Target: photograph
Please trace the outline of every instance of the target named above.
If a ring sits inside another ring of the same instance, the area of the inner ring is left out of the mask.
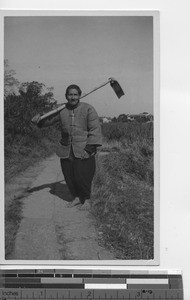
[[[4,53],[3,57],[4,71],[4,209],[4,261],[8,264],[38,262],[59,262],[59,264],[97,264],[158,265],[159,261],[159,34],[159,13],[155,11],[121,11],[73,12],[8,11],[3,15],[4,37]]]

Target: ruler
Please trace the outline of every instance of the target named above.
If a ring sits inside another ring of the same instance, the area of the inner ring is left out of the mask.
[[[7,269],[5,270],[0,270],[0,300],[13,300],[27,299],[31,300],[48,299],[61,299],[70,300],[89,299],[114,299],[152,299],[156,300],[161,299],[176,299],[183,300],[183,288],[182,275],[180,271],[162,271],[158,270],[152,271],[133,270],[129,271],[119,270],[83,270],[49,269],[21,269],[17,270]]]

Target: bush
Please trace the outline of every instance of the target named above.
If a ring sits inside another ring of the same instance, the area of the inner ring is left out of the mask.
[[[52,109],[52,107],[56,102],[53,97],[52,88],[49,88],[49,92],[43,94],[44,84],[35,81],[31,82],[22,83],[19,91],[20,95],[9,94],[5,96],[4,107],[4,142],[5,146],[4,150],[5,156],[5,176],[6,180],[10,179],[16,172],[23,170],[38,158],[50,155],[55,149],[54,145],[59,133],[58,132],[57,127],[39,129],[31,123],[31,120],[34,115],[38,113],[42,113]]]

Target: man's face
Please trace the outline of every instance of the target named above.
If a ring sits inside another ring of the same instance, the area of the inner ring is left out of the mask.
[[[68,94],[67,92],[66,98],[68,102],[71,106],[75,106],[79,101],[80,96],[79,95],[78,90],[74,89],[69,89]]]

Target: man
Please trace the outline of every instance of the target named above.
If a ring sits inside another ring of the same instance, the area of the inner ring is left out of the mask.
[[[98,146],[101,146],[101,130],[98,115],[94,108],[89,104],[80,101],[81,91],[80,87],[72,83],[66,90],[65,96],[67,100],[66,108],[60,111],[55,117],[51,117],[51,119],[39,121],[40,114],[33,118],[33,122],[37,124],[38,127],[49,126],[58,122],[60,122],[61,128],[61,139],[59,142],[56,153],[60,158],[62,171],[66,182],[72,196],[72,206],[80,204],[89,203],[91,192],[92,181],[95,173],[95,156]]]

